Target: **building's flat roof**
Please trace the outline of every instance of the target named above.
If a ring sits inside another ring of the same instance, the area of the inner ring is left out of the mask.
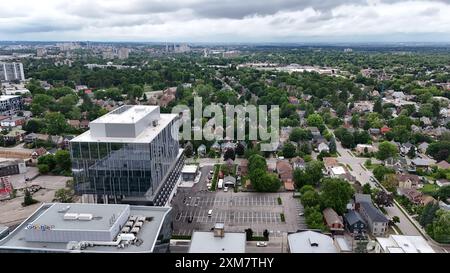
[[[153,220],[144,224],[137,235],[137,237],[143,240],[142,245],[131,245],[122,249],[116,247],[100,246],[89,247],[80,251],[83,252],[117,252],[121,253],[132,252],[152,252],[156,242],[161,227],[171,208],[166,207],[137,206],[102,204],[59,204],[63,207],[68,205],[72,207],[81,209],[81,205],[91,209],[95,206],[103,206],[106,208],[96,208],[93,210],[99,213],[106,211],[109,206],[113,212],[121,206],[130,206],[130,216],[137,215],[147,217],[153,217]],[[6,237],[0,241],[0,252],[3,250],[30,251],[69,252],[80,252],[79,250],[67,250],[67,243],[45,242],[29,242],[25,240],[25,233],[27,225],[36,221],[42,216],[46,214],[47,210],[52,208],[53,203],[43,205]],[[104,219],[109,222],[107,215]],[[59,224],[57,220],[55,226]]]
[[[14,98],[19,97],[21,96],[15,95],[1,95],[0,97],[0,101],[8,100]]]
[[[185,165],[182,169],[181,173],[196,173],[198,169],[198,165]]]
[[[377,237],[376,239],[385,252],[396,253],[435,253],[435,252],[422,236],[397,235],[391,235],[387,238],[381,238]]]
[[[338,175],[342,175],[346,173],[345,169],[341,166],[336,166],[338,167],[332,167],[331,170],[333,173],[333,174]]]
[[[331,237],[314,231],[304,231],[288,235],[288,241],[291,254],[292,253],[336,253],[337,250]]]
[[[55,203],[34,220],[31,224],[42,225],[52,225],[54,226],[53,230],[110,230],[109,220],[114,216],[116,220],[127,209],[128,205],[108,204],[109,205],[101,204],[73,204]],[[89,221],[69,220],[64,220],[65,213],[92,214],[94,219]],[[68,207],[70,208],[66,211],[64,210]]]
[[[189,253],[245,253],[246,239],[246,233],[237,233],[225,232],[223,237],[214,237],[214,232],[197,232],[197,231],[193,233],[191,240],[191,244],[189,249]]]
[[[116,123],[121,123],[119,124],[127,123],[132,124],[137,122],[153,111],[157,110],[160,106],[152,106],[130,105],[125,105],[110,112],[102,116],[91,122],[92,123],[109,123],[107,124]]]
[[[158,122],[157,126],[149,126],[141,133],[135,138],[111,137],[92,137],[90,130],[78,136],[71,140],[71,142],[97,142],[120,143],[149,143],[173,120],[178,116],[175,114],[160,114],[160,118]]]

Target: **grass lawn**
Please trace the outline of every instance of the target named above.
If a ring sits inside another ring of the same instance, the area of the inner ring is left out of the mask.
[[[439,188],[440,187],[434,184],[424,184],[423,188],[420,189],[421,192],[426,193],[432,193],[436,192]]]

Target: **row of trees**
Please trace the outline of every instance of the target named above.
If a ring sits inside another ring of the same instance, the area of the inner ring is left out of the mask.
[[[265,158],[257,154],[253,154],[255,155],[250,156],[248,160],[249,164],[248,165],[248,174],[252,184],[252,186],[256,191],[263,192],[274,192],[278,191],[281,186],[281,183],[279,179],[275,174],[267,172],[267,163]]]

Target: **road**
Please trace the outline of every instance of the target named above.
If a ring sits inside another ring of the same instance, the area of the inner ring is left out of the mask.
[[[381,188],[369,178],[374,176],[373,175],[372,171],[369,170],[362,167],[367,158],[363,158],[355,156],[351,153],[349,149],[344,148],[339,141],[336,141],[336,145],[338,153],[341,154],[337,158],[338,162],[350,166],[352,170],[349,169],[350,173],[363,185],[369,183],[372,188]],[[403,235],[408,235],[421,236],[428,241],[431,246],[438,252],[446,252],[450,249],[444,249],[441,247],[436,245],[422,234],[416,227],[401,210],[397,204],[393,204],[395,205],[390,207],[385,207],[386,213],[388,217],[392,219],[395,216],[399,217],[400,222],[396,224],[400,230]],[[379,162],[373,159],[372,158],[372,162],[377,164],[381,162]]]

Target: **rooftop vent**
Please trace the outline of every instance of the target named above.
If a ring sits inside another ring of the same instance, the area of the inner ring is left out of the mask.
[[[152,120],[152,125],[153,127],[157,127],[158,125],[158,120],[156,119],[154,120]]]
[[[216,223],[214,227],[214,237],[224,237],[224,223]]]

